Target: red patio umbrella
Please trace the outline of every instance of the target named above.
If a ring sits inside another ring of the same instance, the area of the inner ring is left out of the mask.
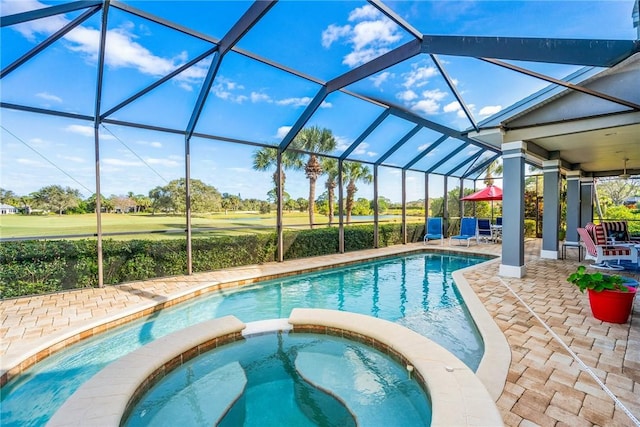
[[[493,221],[493,200],[502,200],[503,196],[503,192],[502,189],[494,185],[490,185],[485,188],[467,196],[460,199],[466,201],[492,201],[491,207],[492,223]]]
[[[485,201],[502,200],[503,194],[502,189],[494,185],[490,185],[485,188],[467,196],[464,197],[460,200],[469,201]]]

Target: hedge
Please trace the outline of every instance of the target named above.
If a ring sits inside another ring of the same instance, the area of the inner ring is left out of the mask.
[[[0,299],[98,286],[97,243],[95,239],[63,240],[4,242],[0,247]],[[125,241],[105,239],[103,243],[103,272],[105,285],[185,274],[187,270],[186,240],[135,240]],[[269,234],[196,238],[192,239],[192,262],[193,272],[203,272],[244,265],[259,264],[276,260],[277,235]],[[338,227],[284,232],[284,260],[338,253]],[[373,248],[373,225],[354,225],[344,227],[345,241],[345,251],[354,251]],[[384,224],[379,227],[379,247],[402,244],[401,224]],[[407,224],[408,242],[420,241],[424,232],[424,224]]]

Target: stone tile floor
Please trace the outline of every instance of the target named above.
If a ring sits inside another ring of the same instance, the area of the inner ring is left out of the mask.
[[[540,240],[530,239],[525,243],[527,275],[521,279],[498,277],[499,263],[485,263],[463,274],[506,337],[511,348],[512,359],[504,390],[497,403],[507,426],[640,426],[637,420],[640,416],[640,308],[637,297],[631,322],[621,325],[600,322],[591,316],[587,297],[564,279],[580,265],[573,251],[569,251],[567,260],[547,260],[539,258]],[[0,301],[0,354],[3,373],[59,337],[75,335],[77,331],[128,315],[175,297],[201,293],[219,283],[234,280],[250,282],[261,276],[274,276],[383,255],[391,255],[422,248],[421,243],[361,252],[237,268],[221,271],[130,283],[124,285]],[[500,255],[501,246],[496,244],[444,247],[432,242],[429,248]],[[640,275],[622,272],[638,279]]]

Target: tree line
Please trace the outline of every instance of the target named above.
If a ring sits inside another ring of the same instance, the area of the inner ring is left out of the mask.
[[[257,150],[253,155],[253,168],[258,171],[273,170],[273,187],[267,194],[267,200],[243,199],[238,195],[221,193],[214,187],[196,179],[190,179],[190,204],[192,212],[249,211],[270,212],[277,200],[278,184],[282,183],[283,209],[308,212],[310,225],[314,224],[314,213],[326,214],[332,224],[336,210],[335,194],[338,183],[338,163],[336,159],[319,156],[334,150],[337,144],[335,138],[329,129],[314,126],[302,129],[282,156],[282,174],[280,179],[277,174],[277,149],[268,147]],[[132,213],[143,212],[182,213],[186,212],[186,180],[181,178],[154,188],[147,195],[130,193],[118,195],[102,196],[100,201],[102,212]],[[0,202],[12,205],[28,213],[38,210],[63,214],[96,212],[96,194],[82,200],[80,190],[58,185],[49,185],[25,196],[19,196],[10,190],[0,189]],[[365,215],[372,213],[372,203],[366,199],[356,199],[357,183],[371,183],[373,178],[370,168],[360,163],[344,161],[342,179],[345,184],[346,192],[344,207],[348,223],[352,214]],[[309,194],[307,199],[302,198],[294,199],[285,191],[286,170],[302,170],[309,181]],[[316,183],[322,176],[326,177],[324,184],[326,191],[316,198]],[[387,204],[382,200],[383,208]]]

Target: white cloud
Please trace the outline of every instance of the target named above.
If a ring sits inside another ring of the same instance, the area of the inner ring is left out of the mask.
[[[438,113],[440,109],[440,101],[441,101],[448,96],[448,94],[438,89],[426,90],[422,92],[421,97],[418,101],[414,100],[418,97],[410,98],[411,97],[403,98],[406,104],[410,106],[411,110],[423,113],[429,115]],[[403,92],[402,92],[398,94],[399,98]],[[449,108],[453,108],[450,103]]]
[[[381,17],[381,13],[373,6],[368,4],[361,7],[357,8],[350,12],[348,20],[353,22],[360,19],[376,19]]]
[[[397,94],[396,97],[401,100],[407,102],[409,102],[417,98],[418,98],[418,96],[414,91],[410,90],[405,90],[407,91],[402,91]]]
[[[350,139],[340,136],[334,136],[334,137],[336,141],[336,150],[339,151],[343,151],[347,149],[352,143],[353,141]]]
[[[443,111],[448,113],[453,112],[457,112],[461,110],[461,107],[458,101],[454,101],[444,106]]]
[[[356,148],[353,152],[353,154],[360,155],[365,155],[369,157],[374,157],[378,155],[378,153],[373,151],[369,151],[368,148],[371,146],[367,143],[365,142],[361,142]]]
[[[246,95],[238,94],[237,91],[243,90],[245,87],[227,78],[220,76],[215,81],[211,89],[211,90],[218,98],[240,104],[249,99]]]
[[[502,106],[498,105],[496,106],[486,106],[480,109],[479,114],[479,115],[484,117],[493,115],[502,110]]]
[[[153,158],[149,158],[145,161],[150,165],[160,165],[166,167],[177,167],[182,165],[180,163],[176,161],[171,159]]]
[[[350,53],[345,56],[342,63],[352,68],[367,62],[368,62],[385,53],[390,50],[387,48],[381,48],[377,49],[373,48],[368,48],[370,49],[357,50]]]
[[[272,101],[269,95],[262,93],[255,92],[251,92],[250,98],[252,103],[265,102],[272,102]]]
[[[415,111],[424,113],[425,114],[436,114],[439,109],[439,104],[435,100],[431,99],[424,99],[419,101],[412,105],[411,109]]]
[[[341,38],[348,36],[351,31],[351,25],[346,25],[341,27],[333,24],[330,24],[322,33],[322,47],[328,48],[335,42]]]
[[[78,134],[82,136],[89,137],[94,137],[94,130],[93,126],[83,125],[68,125],[64,130],[68,132]],[[113,140],[116,138],[109,134],[104,133],[100,133],[98,137],[102,140]]]
[[[343,64],[353,67],[360,65],[390,50],[391,45],[401,40],[403,35],[397,24],[380,13],[377,9],[370,5],[366,5],[351,11],[347,20],[356,24],[340,26],[333,24],[329,25],[322,33],[322,47],[329,48],[333,43],[343,40],[345,44],[350,45],[353,50],[343,57]]]
[[[39,92],[41,93],[37,93],[36,96],[43,99],[48,101],[52,101],[60,103],[64,102],[63,101],[60,97],[50,94],[46,92]]]
[[[405,73],[402,75],[404,79],[403,86],[406,88],[416,88],[424,86],[428,83],[430,79],[438,74],[437,69],[431,66],[422,66],[420,67],[415,67],[409,72]]]
[[[372,45],[376,46],[393,44],[401,39],[401,34],[399,34],[397,24],[387,19],[382,20],[359,22],[353,29],[353,36],[351,41],[353,44],[356,50],[360,50],[368,46]]]
[[[65,128],[65,130],[69,132],[78,134],[83,136],[92,137],[94,136],[94,129],[92,126],[78,125],[70,125]]]
[[[285,137],[288,133],[292,127],[293,126],[282,126],[280,127],[279,127],[276,134],[276,138],[281,139]]]
[[[366,149],[369,147],[369,144],[365,142],[361,142],[353,151],[353,154],[357,154],[360,155],[366,153]]]
[[[417,151],[421,152],[423,151],[431,145],[431,142],[428,143],[420,145],[417,149]]]
[[[37,138],[32,138],[28,141],[33,145],[44,146],[49,146],[50,144],[50,142],[36,137]]]
[[[37,33],[52,34],[68,23],[67,19],[60,15],[50,17],[16,25],[12,27],[19,32],[26,38],[31,41],[35,41]],[[1,3],[3,16],[13,15],[14,14],[47,7],[48,6],[37,1],[30,0],[10,1],[5,1]]]
[[[370,78],[370,79],[373,83],[374,87],[379,87],[386,81],[394,77],[394,74],[390,72],[386,71],[383,72]]]
[[[136,144],[140,145],[149,146],[155,148],[160,148],[164,145],[161,142],[153,141],[138,140],[137,142],[136,140]]]
[[[296,107],[302,107],[306,106],[311,102],[312,98],[308,97],[294,97],[292,98],[288,98],[276,101],[277,106],[278,105],[292,105]]]
[[[440,101],[449,95],[447,93],[442,91],[438,89],[424,91],[423,90],[422,97],[436,101]]]
[[[132,22],[124,22],[117,28],[112,28],[107,32],[106,41],[105,61],[107,66],[115,68],[132,68],[137,70],[141,73],[158,77],[165,75],[182,65],[187,59],[184,51],[172,58],[166,58],[156,55],[141,44],[135,41],[136,36],[129,32],[135,27]],[[100,36],[100,30],[86,26],[78,26],[64,36],[65,45],[70,51],[83,53],[87,60],[95,63],[97,59]],[[62,15],[30,21],[12,27],[30,41],[36,41],[39,36],[49,36],[67,25],[70,21]],[[210,59],[186,70],[175,78],[183,88],[191,90],[191,85],[200,81],[206,74],[206,65]],[[32,0],[10,1],[2,1],[3,16],[48,7],[49,5]]]
[[[443,111],[447,113],[455,112],[457,117],[460,118],[467,118],[467,117],[464,111],[458,101],[454,101],[444,106]],[[473,105],[475,104],[468,104],[467,107],[469,111],[473,111],[475,106]]]
[[[36,166],[40,167],[44,165],[43,164],[42,162],[30,159],[23,158],[20,158],[16,159],[16,162],[22,165],[31,166]]]

